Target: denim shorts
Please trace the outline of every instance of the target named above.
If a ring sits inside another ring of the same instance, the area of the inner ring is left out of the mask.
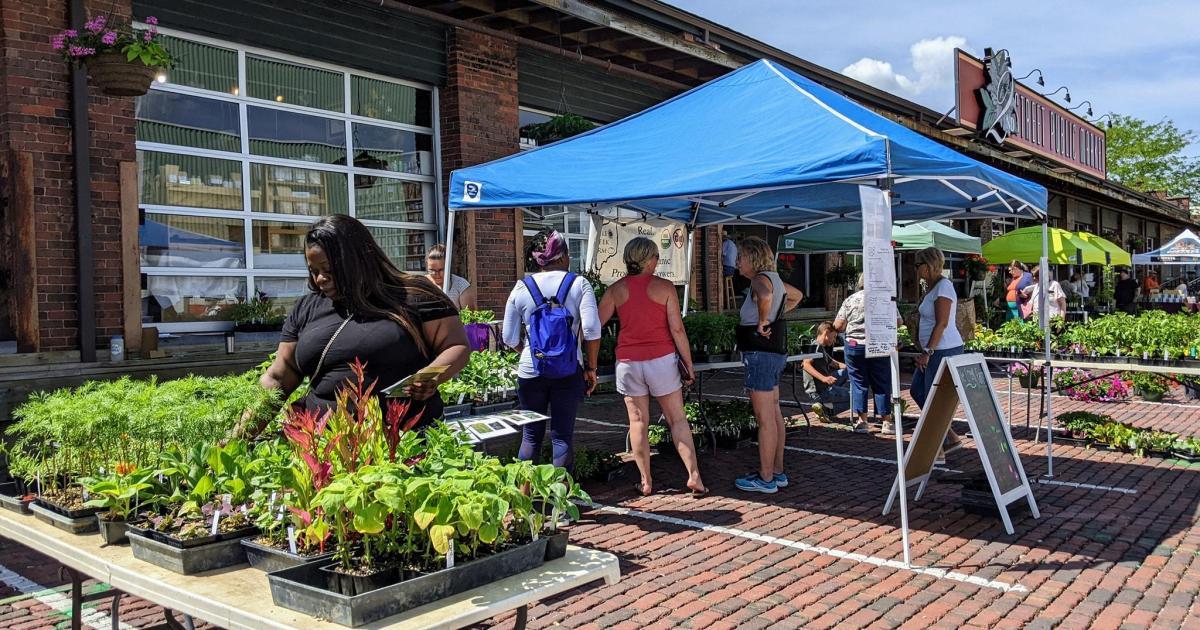
[[[746,372],[745,381],[745,388],[750,391],[769,392],[775,389],[778,385],[787,359],[786,355],[777,353],[756,351],[757,352],[743,352],[742,357]]]

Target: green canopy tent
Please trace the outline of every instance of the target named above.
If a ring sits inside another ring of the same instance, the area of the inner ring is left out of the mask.
[[[1074,232],[1073,235],[1085,242],[1107,253],[1110,258],[1107,264],[1116,265],[1123,265],[1127,266],[1132,264],[1132,259],[1131,255],[1120,247],[1109,240],[1093,234],[1085,232]]]
[[[786,234],[779,238],[776,251],[780,253],[801,254],[860,251],[862,247],[861,224],[847,222],[829,222]],[[935,221],[897,222],[892,234],[897,250],[911,251],[933,246],[947,252],[981,254],[980,239],[963,233]]]
[[[992,264],[1000,265],[1016,260],[1026,263],[1037,263],[1043,255],[1043,231],[1040,225],[1015,230],[986,242],[982,248],[982,255]],[[1046,234],[1048,249],[1048,264],[1076,264],[1080,265],[1097,264],[1107,264],[1110,255],[1102,249],[1080,238],[1074,233],[1058,228],[1050,228]]]

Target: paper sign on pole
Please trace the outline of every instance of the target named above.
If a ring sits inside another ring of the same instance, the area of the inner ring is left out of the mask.
[[[600,226],[594,263],[592,267],[599,274],[603,284],[610,285],[626,275],[623,257],[625,247],[631,239],[641,236],[649,238],[659,246],[660,256],[656,275],[679,285],[686,283],[688,262],[686,254],[687,232],[683,223],[671,222],[636,222],[620,223],[606,219]]]
[[[897,341],[897,311],[894,300],[896,293],[896,279],[894,263],[894,252],[891,239],[892,217],[888,191],[872,187],[859,186],[862,209],[864,286],[865,292],[865,309],[866,357],[889,356],[895,348]]]

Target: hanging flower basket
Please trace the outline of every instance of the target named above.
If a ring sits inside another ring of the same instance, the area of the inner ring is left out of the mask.
[[[159,74],[172,67],[175,59],[162,45],[156,26],[159,21],[151,15],[145,19],[150,29],[137,29],[127,22],[115,20],[107,15],[98,15],[89,19],[82,29],[69,29],[61,31],[51,38],[51,46],[68,62],[85,66],[93,83],[107,95],[120,97],[139,96],[147,93],[152,83]]]
[[[86,65],[90,78],[106,95],[123,97],[145,95],[161,69],[143,64],[139,59],[127,62],[125,54],[118,52],[107,52],[98,54],[87,60]]]

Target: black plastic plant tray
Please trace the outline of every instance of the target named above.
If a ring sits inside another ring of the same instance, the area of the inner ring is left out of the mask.
[[[50,511],[73,519],[78,518],[93,517],[97,514],[103,511],[103,508],[85,508],[74,510],[69,510],[58,505],[40,496],[35,500],[36,504]]]
[[[181,548],[142,536],[129,529],[127,534],[134,557],[144,561],[184,575],[189,575],[246,563],[246,553],[240,539],[223,540],[195,547]]]
[[[261,544],[250,538],[242,538],[241,543],[245,549],[248,561],[251,567],[266,572],[278,571],[305,564],[316,563],[321,564],[328,563],[333,556],[333,552],[327,552],[322,554],[307,556],[296,554],[268,545]]]
[[[260,533],[257,527],[252,526],[229,532],[182,540],[167,533],[156,531],[152,529],[130,524],[126,527],[131,533],[177,548],[186,549],[233,539],[240,539],[249,536],[254,536]]]

